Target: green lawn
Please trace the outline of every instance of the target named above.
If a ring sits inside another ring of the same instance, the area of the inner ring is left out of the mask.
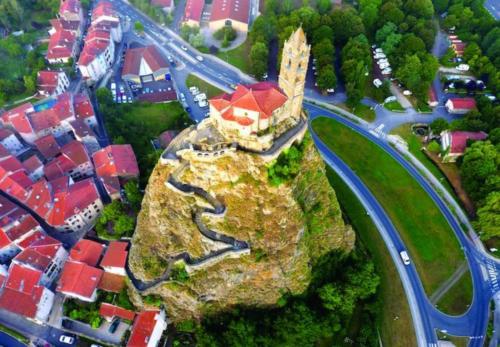
[[[450,227],[432,200],[405,169],[379,147],[355,132],[335,121],[327,118],[320,118],[313,121],[313,128],[321,139],[347,163],[360,177],[369,188],[384,208],[403,239],[422,280],[425,291],[430,295],[438,288],[440,284],[451,276],[459,265],[464,261],[464,256]]]
[[[192,74],[189,74],[186,80],[186,85],[189,87],[195,86],[198,87],[201,92],[206,94],[208,98],[211,98],[218,95],[222,94],[223,92],[222,90],[201,79],[196,76]]]
[[[220,51],[215,55],[219,58],[238,68],[242,71],[246,73],[250,73],[250,53],[251,45],[250,40],[247,39],[244,43],[237,47],[231,50],[224,52]]]
[[[378,314],[379,320],[376,324],[380,332],[383,344],[385,346],[403,347],[416,345],[411,316],[405,294],[396,269],[391,257],[388,252],[385,244],[376,228],[366,213],[363,207],[349,188],[335,173],[334,171],[328,168],[327,175],[330,182],[335,191],[344,213],[355,230],[360,240],[368,249],[372,257],[381,280],[378,298],[381,302],[381,309]]]
[[[429,159],[421,149],[422,148],[422,144],[418,136],[414,134],[411,130],[411,123],[405,123],[396,128],[391,131],[391,134],[400,135],[408,144],[408,149],[436,178],[440,180],[441,184],[455,197],[455,193],[452,187],[446,177],[441,171],[434,163],[431,159]]]
[[[340,104],[336,105],[348,111],[365,120],[366,121],[371,122],[375,120],[376,116],[375,111],[370,107],[366,105],[362,104],[357,105],[356,107],[352,108],[344,104]]]
[[[460,279],[441,299],[437,304],[439,309],[445,313],[452,315],[460,315],[466,312],[468,308],[472,301],[473,289],[471,277],[468,270]]]
[[[404,112],[405,110],[397,100],[396,101],[392,101],[384,104],[384,107],[389,110],[391,111],[398,112]]]

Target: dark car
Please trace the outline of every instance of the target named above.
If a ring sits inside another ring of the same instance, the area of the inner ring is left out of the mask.
[[[62,324],[63,328],[68,329],[72,329],[73,325],[73,322],[72,321],[67,319],[63,319],[62,322]]]
[[[117,329],[119,325],[120,321],[119,317],[118,319],[117,317],[111,324],[108,330],[108,332],[114,334]]]

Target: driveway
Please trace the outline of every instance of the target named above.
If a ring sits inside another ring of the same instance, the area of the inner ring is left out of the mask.
[[[401,90],[393,83],[391,83],[390,88],[391,93],[395,96],[403,108],[408,109],[412,108],[412,104],[410,102],[403,94]]]
[[[125,332],[129,329],[130,325],[121,321],[115,333],[110,333],[108,330],[111,323],[104,321],[98,329],[93,329],[90,325],[86,324],[66,318],[66,319],[70,320],[73,324],[71,331],[77,334],[82,335],[111,344],[120,345]]]

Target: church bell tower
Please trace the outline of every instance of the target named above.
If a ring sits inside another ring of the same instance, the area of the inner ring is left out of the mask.
[[[302,111],[302,105],[304,97],[305,81],[308,65],[311,47],[307,43],[306,36],[301,26],[294,32],[284,44],[281,63],[279,79],[279,85],[288,98],[287,104],[283,113],[283,117],[289,118],[298,121]]]

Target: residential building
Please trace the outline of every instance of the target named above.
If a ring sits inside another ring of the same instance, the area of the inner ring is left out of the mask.
[[[463,155],[466,149],[468,141],[479,141],[487,139],[487,134],[483,132],[454,131],[445,131],[441,133],[441,149],[444,154],[443,157],[443,162],[455,162],[457,158]]]
[[[92,15],[92,28],[97,28],[101,30],[109,31],[114,42],[121,42],[123,34],[119,16],[112,6],[111,2],[105,1],[100,1],[93,10]]]
[[[20,135],[22,139],[31,144],[36,139],[36,135],[28,117],[28,114],[34,112],[34,106],[30,103],[26,103],[21,105],[2,114],[0,118],[3,126],[15,131]]]
[[[75,94],[73,98],[73,106],[75,114],[76,119],[82,119],[88,126],[93,127],[97,127],[97,121],[94,110],[93,106],[87,94]]]
[[[67,252],[59,241],[47,236],[42,239],[37,240],[26,248],[13,259],[13,264],[17,264],[42,272],[42,275],[39,281],[42,286],[50,287],[61,271],[68,255]]]
[[[169,66],[165,58],[159,52],[155,45],[150,45],[148,46],[128,49],[125,56],[122,74],[122,79],[138,84],[165,79],[166,74],[169,72]]]
[[[127,250],[128,244],[125,242],[111,241],[100,263],[101,268],[103,268],[105,272],[107,272],[118,275],[126,276],[125,266],[128,252]]]
[[[84,19],[82,6],[79,0],[62,0],[59,9],[59,17],[64,20],[70,22],[77,22],[82,23]]]
[[[39,324],[45,323],[49,316],[54,300],[54,294],[40,283],[42,276],[42,272],[40,271],[16,264],[12,264],[3,290],[0,295],[0,308],[22,316]]]
[[[174,0],[151,0],[151,5],[161,8],[164,12],[168,13],[172,13],[175,8],[175,4]]]
[[[87,265],[95,267],[98,263],[105,248],[105,245],[98,242],[87,239],[80,239],[76,244],[71,250],[69,256],[71,260],[87,264]]]
[[[135,317],[135,312],[107,303],[101,303],[99,313],[106,321],[111,322],[116,318],[120,318],[120,319],[129,321],[133,321]]]
[[[43,173],[44,166],[42,162],[37,155],[33,155],[21,163],[33,182],[37,181],[43,176],[44,172]]]
[[[148,311],[143,311],[137,314],[136,318],[132,327],[131,334],[126,347],[157,347],[163,332],[167,327],[167,323],[165,317],[165,312],[162,310],[150,310]]]
[[[452,114],[465,114],[472,110],[476,108],[476,102],[474,98],[466,97],[468,98],[451,98],[446,101],[445,106],[448,112]]]
[[[32,236],[39,233],[43,230],[37,221],[25,211],[17,207],[6,199],[2,197],[0,197],[1,210],[2,214],[2,221],[0,229],[0,262],[5,263],[16,256],[19,253],[34,242],[38,240],[38,238],[32,238]],[[7,210],[11,210],[7,214],[3,213]]]
[[[64,71],[54,71],[44,70],[38,72],[37,77],[37,82],[38,90],[40,95],[49,97],[59,95],[66,91],[70,83],[68,77]]]
[[[89,28],[89,33],[86,38],[84,47],[80,55],[80,58],[78,64],[79,69],[83,77],[93,83],[101,79],[112,65],[114,59],[115,45],[112,39],[109,31],[101,30],[93,30],[91,33]]]
[[[6,128],[0,128],[0,144],[8,151],[13,155],[16,156],[23,152],[27,150],[27,146],[26,148],[17,137],[14,132]]]
[[[68,143],[61,148],[60,154],[56,155],[56,157],[45,165],[44,170],[44,174],[49,181],[60,177],[64,175],[69,175],[75,181],[92,175],[94,170],[92,162],[83,143],[75,140]]]
[[[210,17],[209,26],[213,31],[229,26],[238,31],[247,33],[249,24],[250,0],[214,0],[212,3],[212,9]]]
[[[191,26],[200,26],[202,16],[205,5],[205,0],[187,0],[185,7],[184,15],[183,20],[183,24]]]
[[[34,144],[38,150],[44,157],[47,161],[53,158],[61,152],[61,149],[55,138],[52,134],[51,134],[44,136],[34,141]]]
[[[89,302],[94,302],[97,297],[97,286],[104,272],[101,270],[83,263],[71,260],[68,260],[65,264],[57,286],[56,291],[70,297]]]
[[[49,32],[50,36],[46,58],[50,64],[55,64],[66,63],[70,62],[70,59],[75,59],[78,53],[78,42],[77,37],[75,33],[69,30],[65,30],[61,28],[53,28]]]
[[[77,119],[69,123],[73,131],[74,137],[75,135],[76,140],[84,144],[86,149],[88,153],[93,153],[100,149],[100,146],[94,132],[84,120],[80,119]]]

